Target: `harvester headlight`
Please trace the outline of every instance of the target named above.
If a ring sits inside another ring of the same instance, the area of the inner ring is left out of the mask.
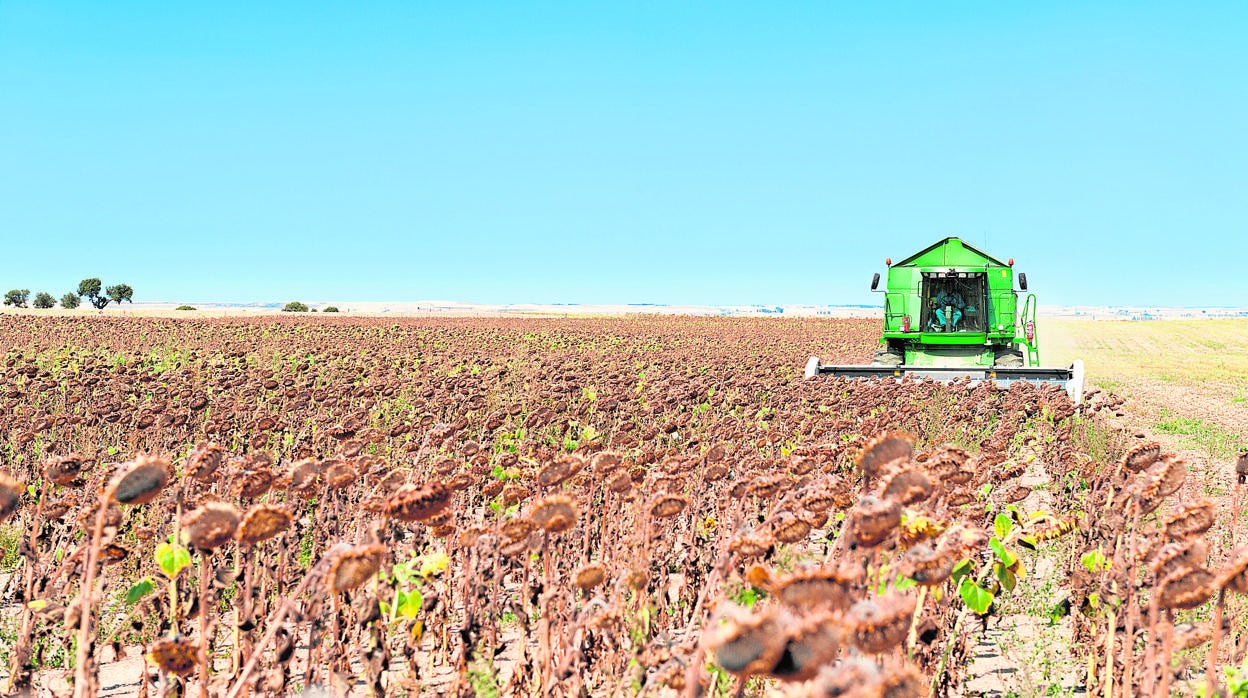
[[[997,331],[1003,331],[1004,329],[1004,328],[1003,324],[999,324],[997,329],[999,330]]]

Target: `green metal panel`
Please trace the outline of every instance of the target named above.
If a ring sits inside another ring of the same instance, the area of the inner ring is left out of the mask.
[[[986,282],[987,302],[987,315],[984,319],[986,333],[955,333],[940,341],[949,344],[983,344],[989,341],[995,344],[1012,343],[1016,338],[1017,312],[1017,296],[1013,289],[1013,270],[1004,262],[954,237],[948,237],[893,265],[888,269],[886,289],[884,338],[921,342],[919,320],[922,315],[922,292],[923,274],[949,271],[983,273]],[[901,330],[908,315],[912,331],[907,334]]]

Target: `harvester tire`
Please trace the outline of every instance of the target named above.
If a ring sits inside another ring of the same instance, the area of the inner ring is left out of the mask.
[[[1023,367],[1025,364],[1025,358],[1022,351],[1013,349],[1003,349],[997,351],[994,358],[994,365],[1002,367]]]
[[[901,366],[904,362],[904,353],[891,348],[881,349],[876,351],[873,358],[873,365],[886,366]]]

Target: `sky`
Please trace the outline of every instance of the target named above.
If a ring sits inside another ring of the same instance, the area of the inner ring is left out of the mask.
[[[1248,2],[867,3],[630,2],[97,2],[0,0],[0,288],[71,291],[84,276],[131,284],[137,301],[220,302],[457,300],[483,303],[880,304],[867,290],[871,274],[945,236],[957,235],[999,257],[1014,257],[1043,304],[1211,306],[1248,304],[1248,136]]]

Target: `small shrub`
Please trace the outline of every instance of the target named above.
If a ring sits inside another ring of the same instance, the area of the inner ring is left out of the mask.
[[[75,309],[79,307],[80,303],[80,297],[76,294],[71,292],[63,295],[60,301],[61,307],[67,309]]]
[[[330,313],[338,313],[339,309],[335,306],[328,306],[321,312]]]
[[[192,306],[188,305],[181,305],[176,308],[176,310],[181,311],[193,311],[197,309]]]
[[[298,301],[290,301],[283,307],[282,312],[309,312],[309,307],[305,304]]]

